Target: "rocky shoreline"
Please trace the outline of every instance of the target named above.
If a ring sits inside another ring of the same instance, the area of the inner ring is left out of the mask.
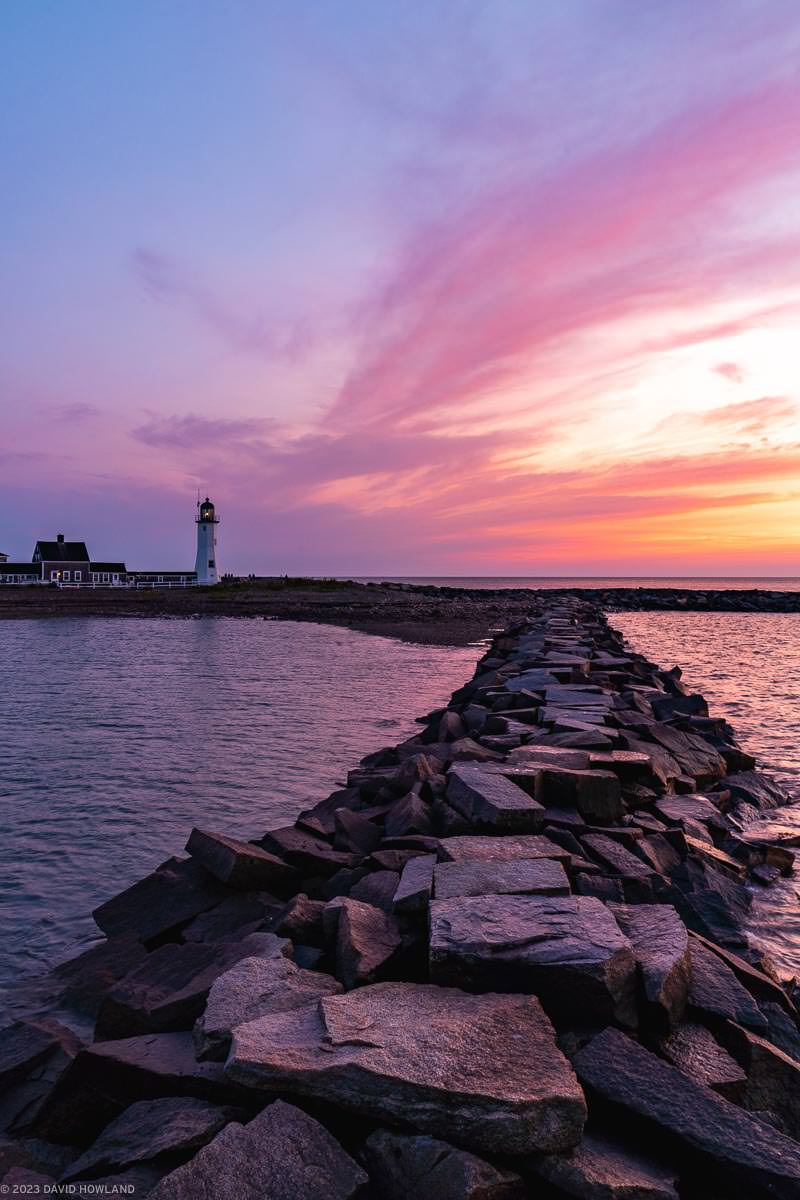
[[[464,588],[400,583],[374,584],[332,580],[291,580],[276,578],[222,584],[212,588],[201,587],[147,590],[0,587],[0,619],[103,617],[177,617],[229,616],[324,623],[423,644],[466,645],[487,638],[493,631],[524,619],[533,604],[582,599],[609,611],[680,611],[786,613],[800,613],[800,591],[659,589],[626,587],[597,589],[573,588],[554,590]]]
[[[800,1042],[796,981],[783,981],[743,931],[752,891],[793,872],[793,851],[747,835],[753,819],[787,799],[679,676],[629,651],[587,594],[524,593],[525,615],[493,639],[470,681],[408,741],[364,758],[342,788],[286,826],[241,843],[219,830],[192,830],[186,851],[95,910],[105,942],[16,990],[9,1003],[14,1023],[0,1032],[0,1183],[9,1190],[132,1195],[161,1200],[485,1200],[572,1196],[600,1200],[720,1200],[728,1196],[800,1198]]]

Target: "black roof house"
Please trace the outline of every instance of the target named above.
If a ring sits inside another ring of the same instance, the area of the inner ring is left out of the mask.
[[[40,566],[31,562],[20,562],[10,561],[4,557],[0,563],[0,576],[23,576],[27,579],[28,578],[40,579]]]
[[[65,542],[63,534],[57,534],[57,541],[37,541],[33,555],[33,562],[90,562],[85,542]]]
[[[55,540],[37,540],[30,563],[10,562],[4,553],[0,554],[0,583],[26,583],[31,581],[69,586],[105,585],[118,586],[151,586],[179,584],[183,585],[196,582],[196,572],[191,570],[175,571],[160,570],[152,572],[128,571],[124,562],[102,562],[91,560],[85,541],[66,541],[64,534],[58,533]]]

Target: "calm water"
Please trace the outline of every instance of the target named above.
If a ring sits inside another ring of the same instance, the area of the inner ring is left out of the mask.
[[[328,794],[362,755],[414,733],[413,718],[442,703],[473,671],[478,649],[418,646],[321,625],[216,618],[191,620],[48,620],[0,622],[0,983],[37,972],[98,936],[89,910],[182,848],[194,823],[250,838],[293,819],[302,808]]]
[[[355,577],[361,582],[402,582],[415,584],[476,589],[503,589],[526,588],[551,589],[580,587],[604,589],[622,587],[639,587],[647,589],[674,588],[694,590],[743,590],[756,589],[782,591],[800,591],[800,577],[673,577],[537,577],[533,576],[487,577],[380,577]]]
[[[782,783],[793,800],[800,802],[800,614],[676,613],[614,613],[611,623],[623,632],[633,647],[664,667],[682,666],[684,682],[707,697],[712,715],[724,715],[735,728],[740,742]],[[797,878],[783,881],[768,889],[754,888],[751,934],[766,947],[786,975],[800,974],[800,861]],[[758,828],[767,836],[787,832],[800,833],[800,807],[775,810]]]
[[[443,702],[472,673],[478,649],[413,646],[325,626],[217,618],[204,620],[43,620],[0,623],[0,983],[35,972],[92,941],[97,932],[88,914],[92,907],[182,849],[192,824],[204,824],[249,837],[294,818],[300,809],[329,793],[363,754],[413,733],[414,717]],[[800,798],[800,615],[648,613],[614,615],[613,622],[642,653],[665,666],[682,665],[685,681],[706,695],[714,712],[726,714],[746,746]],[[800,972],[800,915],[796,884],[790,881],[760,893],[754,907],[753,928],[788,973]],[[800,810],[777,813],[772,828],[800,829]]]

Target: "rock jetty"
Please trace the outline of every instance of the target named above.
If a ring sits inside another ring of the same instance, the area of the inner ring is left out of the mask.
[[[743,929],[753,889],[793,870],[793,852],[750,835],[753,818],[785,797],[680,677],[629,651],[594,602],[553,594],[530,599],[528,615],[494,638],[470,680],[406,742],[367,756],[340,789],[287,825],[243,843],[220,830],[192,830],[186,851],[103,905],[93,915],[106,940],[12,996],[13,1022],[0,1033],[0,1180],[10,1191],[59,1186],[162,1200],[514,1200],[552,1196],[604,1200],[721,1200],[725,1197],[800,1198],[800,1036],[794,981],[783,981]]]

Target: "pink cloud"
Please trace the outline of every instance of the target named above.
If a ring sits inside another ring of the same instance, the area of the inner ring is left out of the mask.
[[[797,404],[786,396],[765,396],[753,400],[734,403],[703,413],[699,418],[706,424],[736,427],[745,433],[759,433],[768,430],[774,422],[794,416],[797,412]]]
[[[40,411],[50,420],[71,423],[84,423],[93,420],[100,415],[101,411],[96,405],[81,401],[57,405],[47,405],[42,407]]]
[[[734,383],[740,383],[744,381],[745,372],[741,366],[732,362],[723,362],[712,368],[714,372]]]
[[[692,430],[702,427],[710,427],[720,430],[724,435],[739,436],[767,435],[777,426],[781,427],[798,412],[798,404],[788,396],[764,396],[752,400],[736,402],[700,412],[674,412],[660,421],[656,428],[657,435],[683,427]]]
[[[205,448],[215,449],[230,443],[238,444],[261,437],[275,426],[269,419],[223,418],[208,418],[191,414],[180,416],[160,416],[153,414],[144,424],[133,429],[130,436],[146,445],[173,449],[194,450]]]
[[[245,312],[222,298],[217,291],[196,277],[195,273],[169,256],[148,248],[140,247],[133,252],[131,260],[134,273],[147,295],[156,301],[179,306],[210,329],[234,350],[261,357],[294,359],[309,348],[313,339],[310,324],[300,318],[293,320],[276,320],[274,315]]]
[[[731,203],[766,178],[791,167],[800,148],[800,122],[791,119],[797,100],[789,85],[776,84],[763,92],[674,118],[632,149],[610,151],[546,181],[524,176],[482,194],[416,233],[382,292],[361,314],[361,352],[330,414],[333,423],[415,418],[441,406],[455,410],[467,400],[507,386],[547,351],[594,327],[614,320],[722,299],[758,280],[793,279],[800,256],[800,236],[733,249],[723,219]]]

